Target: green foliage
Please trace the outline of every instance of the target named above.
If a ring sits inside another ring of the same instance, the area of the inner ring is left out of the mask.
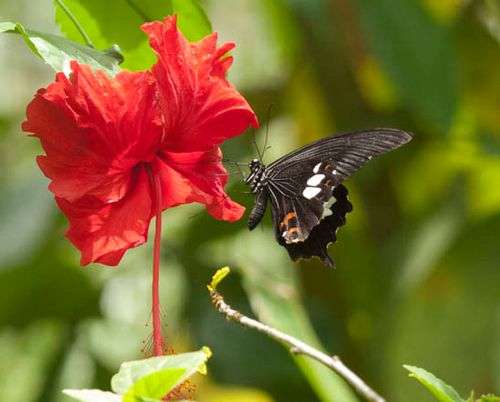
[[[415,139],[406,147],[378,159],[346,182],[354,208],[329,251],[337,263],[337,270],[326,270],[316,260],[293,264],[275,242],[266,216],[263,231],[259,228],[248,234],[244,220],[231,225],[213,220],[194,205],[171,209],[165,212],[162,292],[167,338],[178,351],[200,344],[209,344],[215,352],[209,376],[197,390],[202,402],[327,401],[354,398],[349,389],[320,367],[300,358],[295,366],[286,351],[264,337],[226,323],[208,302],[205,286],[214,266],[229,264],[239,269],[223,284],[228,299],[242,311],[317,344],[338,355],[389,401],[435,401],[427,389],[404,379],[400,364],[411,361],[439,372],[464,396],[469,383],[499,393],[500,353],[498,305],[500,216],[500,119],[498,97],[500,56],[497,1],[361,0],[357,2],[324,0],[236,1],[205,0],[204,5],[215,29],[224,39],[238,42],[230,80],[244,93],[266,127],[269,106],[273,103],[266,163],[307,142],[337,131],[389,125],[415,132]],[[19,132],[25,108],[36,89],[53,80],[53,72],[27,56],[17,35],[3,35],[0,56],[0,291],[0,399],[12,402],[71,402],[60,389],[106,389],[120,362],[141,358],[141,342],[149,337],[151,244],[130,251],[119,268],[110,270],[97,266],[80,269],[76,252],[63,236],[68,223],[57,212],[33,159],[41,150]],[[125,68],[145,68],[155,60],[139,27],[144,17],[125,17],[131,3],[120,0],[94,5],[107,15],[89,15],[91,1],[65,1],[100,49],[127,45]],[[58,35],[50,10],[51,0],[0,2],[0,13],[4,20],[25,22],[25,26]],[[223,144],[225,157],[244,162],[255,156],[249,134]],[[158,9],[155,19],[173,11],[164,1],[135,1],[131,4]],[[249,189],[230,183],[229,195],[250,209],[253,199],[239,193]],[[83,43],[81,36],[66,19],[62,30],[72,40]],[[482,402],[499,400],[493,396],[481,396]],[[257,142],[263,144],[264,130],[257,133]],[[11,23],[2,22],[2,28],[16,29]],[[236,171],[231,182],[240,181]]]
[[[142,377],[131,386],[123,396],[123,402],[141,402],[145,399],[153,401],[161,401],[163,397],[179,383],[179,381],[187,370],[180,368],[169,368],[167,369],[163,369],[148,375]]]
[[[293,18],[293,15],[287,6],[285,0],[279,0],[271,1],[261,0],[261,7],[263,8],[265,17],[270,27],[275,38],[276,45],[281,53],[281,57],[290,63],[294,63],[299,55],[303,45],[301,36],[296,23]]]
[[[211,292],[216,291],[218,286],[225,278],[230,272],[230,268],[226,266],[217,270],[215,274],[213,275],[211,280],[209,284],[207,287],[210,293]]]
[[[443,402],[465,402],[458,394],[454,388],[444,382],[425,370],[414,366],[405,365],[404,367],[410,372],[409,376],[415,378],[427,388],[435,397],[438,401]]]
[[[182,369],[183,371],[177,378],[173,384],[172,388],[183,382],[197,371],[205,371],[204,365],[211,353],[206,349],[195,352],[173,355],[157,357],[153,357],[148,359],[128,362],[122,364],[118,373],[112,378],[111,385],[112,390],[117,393],[122,394],[126,393],[134,383],[142,377],[168,369]]]
[[[458,106],[458,80],[457,73],[458,65],[450,28],[436,22],[424,10],[421,2],[417,0],[402,1],[395,7],[392,0],[358,0],[363,26],[369,34],[371,46],[410,108],[434,125],[444,135],[452,124]]]
[[[99,69],[103,69],[112,74],[116,73],[119,69],[118,64],[118,60],[114,57],[107,54],[55,35],[25,29],[21,24],[10,22],[2,22],[0,25],[0,32],[15,33],[21,35],[25,42],[34,54],[41,58],[56,71],[69,71],[69,61],[75,60]]]
[[[209,21],[197,0],[148,0],[144,1],[130,0],[105,1],[97,0],[64,0],[64,3],[83,27],[95,46],[100,49],[106,49],[118,43],[124,57],[123,67],[132,70],[140,70],[148,68],[155,62],[155,56],[149,46],[146,36],[139,26],[148,21],[161,20],[166,16],[174,13],[178,15],[179,27],[190,40],[197,40],[212,31]],[[66,13],[55,2],[56,16],[56,21],[64,35],[70,39],[79,42],[84,43],[82,36]]]
[[[197,372],[206,373],[205,364],[211,354],[210,350],[206,347],[199,351],[174,355],[155,357],[141,360],[126,362],[122,364],[119,371],[112,379],[111,384],[112,392],[97,390],[64,390],[65,394],[75,399],[86,402],[113,402],[117,401],[130,402],[161,402],[162,398]]]
[[[500,402],[500,397],[493,395],[494,394],[482,395],[477,401],[474,397],[474,393],[472,392],[470,397],[466,401],[460,397],[456,390],[451,386],[445,383],[431,373],[419,367],[404,365],[404,368],[410,372],[409,376],[415,378],[431,392],[438,401],[443,402]]]
[[[439,210],[426,221],[419,225],[413,238],[409,245],[408,253],[401,265],[401,273],[399,284],[401,292],[407,293],[421,285],[427,279],[432,268],[445,254],[458,235],[463,219],[463,207],[459,199],[460,195],[453,193],[454,199],[450,202],[446,202],[442,210]]]
[[[171,0],[172,13],[176,14],[178,19],[179,28],[190,41],[195,41],[199,40],[212,32],[211,24],[205,12],[197,0]]]

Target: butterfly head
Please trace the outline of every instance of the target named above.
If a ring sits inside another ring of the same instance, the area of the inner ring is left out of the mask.
[[[251,172],[253,172],[257,170],[259,170],[262,165],[262,164],[259,159],[252,159],[248,164],[249,167]]]
[[[250,172],[244,182],[250,186],[253,193],[257,193],[260,189],[262,185],[261,181],[263,173],[264,173],[265,167],[258,159],[254,159],[249,162]]]

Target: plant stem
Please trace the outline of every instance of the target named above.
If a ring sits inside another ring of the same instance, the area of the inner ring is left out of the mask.
[[[357,392],[367,400],[373,402],[385,402],[385,399],[379,395],[372,389],[356,374],[352,371],[336,356],[330,356],[318,350],[294,337],[242,314],[238,311],[234,309],[224,301],[223,296],[215,290],[215,287],[208,286],[212,302],[218,311],[223,314],[229,319],[237,322],[246,327],[254,329],[288,346],[291,353],[306,355],[318,361],[334,371],[353,387]]]
[[[162,202],[161,185],[158,176],[152,173],[151,169],[148,169],[148,173],[150,177],[152,191],[154,200],[155,216],[155,225],[153,257],[152,293],[152,314],[153,336],[153,352],[155,356],[159,356],[163,355],[164,349],[164,341],[162,333],[161,318],[159,292],[161,245],[161,237],[162,225],[161,206]]]
[[[94,45],[84,29],[77,19],[71,11],[66,5],[63,0],[55,0],[55,2],[64,12],[73,23],[81,35],[85,42],[88,47],[94,48]]]

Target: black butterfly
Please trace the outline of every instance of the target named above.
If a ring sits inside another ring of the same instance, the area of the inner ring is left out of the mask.
[[[250,173],[245,181],[256,196],[255,204],[249,216],[248,225],[250,230],[254,229],[262,219],[269,199],[271,203],[272,218],[277,242],[286,248],[292,260],[303,258],[319,257],[325,265],[334,266],[334,262],[327,253],[327,246],[336,241],[336,230],[346,222],[345,215],[353,209],[348,199],[348,191],[341,183],[369,160],[376,156],[397,148],[410,141],[413,137],[408,133],[400,130],[388,128],[370,130],[348,133],[325,138],[303,147],[280,158],[266,167],[261,161],[254,159],[249,163]]]

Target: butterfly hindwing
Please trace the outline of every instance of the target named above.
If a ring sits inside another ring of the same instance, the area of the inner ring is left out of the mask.
[[[322,205],[318,202],[308,202],[299,198],[284,197],[277,195],[278,205],[273,201],[272,213],[276,239],[281,245],[292,243],[301,242],[308,238],[310,232],[319,222],[322,212]]]
[[[328,161],[315,163],[314,167],[306,161],[299,171],[291,172],[286,184],[277,180],[270,181],[267,187],[271,196],[273,217],[277,241],[284,246],[299,243],[306,241],[315,227],[319,225],[323,218],[333,213],[329,208],[335,201],[333,193],[340,184],[342,178],[336,174],[333,164]],[[294,250],[299,247],[294,246]],[[331,239],[328,243],[335,240]]]
[[[336,241],[336,233],[339,227],[345,224],[346,220],[346,214],[352,210],[352,205],[347,198],[348,192],[346,188],[342,185],[338,185],[333,191],[328,204],[324,206],[323,215],[319,221],[312,229],[305,240],[298,242],[290,242],[282,241],[280,242],[287,250],[290,256],[294,261],[300,258],[309,258],[316,256],[320,258],[325,265],[333,267],[334,263],[327,251],[328,245]]]

